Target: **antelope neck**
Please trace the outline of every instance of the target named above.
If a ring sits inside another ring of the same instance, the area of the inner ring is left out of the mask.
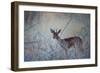
[[[62,39],[58,36],[56,39],[59,41]]]

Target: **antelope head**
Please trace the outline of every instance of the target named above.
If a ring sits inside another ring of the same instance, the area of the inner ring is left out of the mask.
[[[57,32],[57,30],[55,31],[52,29],[50,29],[50,30],[53,35],[54,40],[55,39],[59,39],[60,37],[59,36],[59,32],[60,34],[61,30],[60,28]]]

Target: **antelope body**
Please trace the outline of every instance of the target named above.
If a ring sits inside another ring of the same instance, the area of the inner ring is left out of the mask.
[[[57,40],[61,47],[63,47],[65,50],[66,51],[72,47],[74,47],[74,48],[79,50],[82,51],[83,51],[82,43],[82,39],[79,37],[78,36],[66,38],[62,39],[59,37],[59,33],[61,32],[61,28],[59,31],[54,31],[52,28],[51,30],[52,35],[53,33],[53,38]]]

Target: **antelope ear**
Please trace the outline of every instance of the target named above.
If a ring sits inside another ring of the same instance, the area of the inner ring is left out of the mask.
[[[59,34],[61,31],[61,29],[58,30],[60,31],[56,32]]]
[[[54,30],[52,29],[50,29],[51,33],[54,33]]]

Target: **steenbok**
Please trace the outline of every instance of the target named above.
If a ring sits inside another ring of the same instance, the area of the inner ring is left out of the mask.
[[[67,50],[71,48],[72,46],[74,49],[78,49],[77,50],[82,52],[83,50],[84,52],[83,46],[83,42],[81,38],[77,36],[67,38],[61,39],[59,35],[59,34],[61,31],[61,29],[57,31],[58,30],[54,31],[53,29],[50,29],[51,33],[53,34],[53,38],[57,40],[57,41],[63,49],[67,52]]]

